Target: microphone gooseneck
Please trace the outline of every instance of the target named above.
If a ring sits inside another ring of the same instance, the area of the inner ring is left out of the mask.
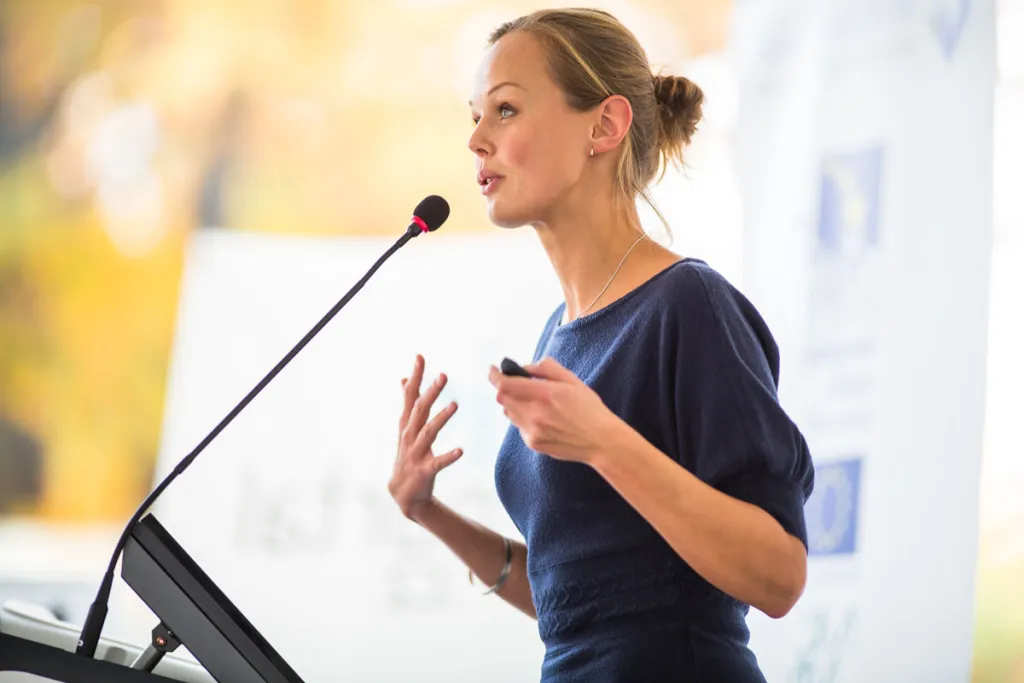
[[[190,453],[185,456],[145,499],[128,522],[117,543],[95,598],[89,609],[76,650],[76,654],[92,658],[95,654],[107,613],[109,600],[117,564],[133,528],[162,493],[195,459],[323,328],[362,288],[383,263],[410,240],[423,233],[437,230],[448,218],[450,211],[447,201],[436,195],[430,195],[418,204],[406,232],[380,257],[366,273],[216,426]]]

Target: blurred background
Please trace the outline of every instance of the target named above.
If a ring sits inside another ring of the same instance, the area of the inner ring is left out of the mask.
[[[223,415],[213,407],[193,417],[206,430],[169,432],[169,383],[184,372],[177,405],[186,406],[205,390],[222,387],[229,408],[290,343],[244,361],[246,344],[283,320],[272,308],[246,334],[219,348],[224,366],[248,363],[234,384],[223,380],[215,361],[190,370],[180,346],[203,338],[180,327],[203,302],[243,300],[183,285],[192,264],[213,250],[225,288],[282,259],[298,271],[318,251],[350,257],[343,278],[288,286],[263,279],[249,291],[305,299],[318,284],[331,283],[280,336],[293,342],[373,260],[377,241],[390,242],[423,195],[443,193],[454,208],[442,238],[497,268],[486,288],[528,292],[542,307],[523,319],[542,321],[558,300],[542,258],[518,236],[503,238],[487,221],[466,142],[472,126],[465,99],[488,33],[503,21],[547,5],[532,1],[382,0],[373,3],[332,0],[152,0],[91,2],[6,0],[0,3],[0,597],[38,602],[71,621],[80,623],[121,525],[168,467]],[[988,96],[991,186],[991,211],[972,227],[992,261],[987,277],[987,354],[984,387],[984,437],[971,455],[980,478],[962,492],[978,510],[969,679],[978,683],[1024,682],[1024,460],[1019,438],[1024,336],[1024,193],[1024,1],[994,1],[994,85]],[[746,44],[736,43],[759,20],[752,3],[723,0],[600,2],[638,35],[654,65],[688,75],[707,92],[706,120],[689,153],[686,172],[670,172],[654,194],[673,227],[672,249],[705,259],[758,300],[757,277],[750,277],[750,199],[742,170],[742,120],[750,121]],[[895,2],[910,16],[931,17],[939,51],[954,52],[955,32],[984,11],[984,2]],[[107,622],[113,635],[145,640],[153,620],[126,596]],[[395,384],[414,349],[396,346],[397,360],[381,349],[361,362],[386,368],[366,382]],[[851,680],[837,661],[814,670],[780,664],[780,680]],[[538,327],[495,335],[494,353],[480,353],[483,365],[504,355],[503,338],[528,357]],[[799,36],[805,14],[822,13],[814,2],[791,2],[773,18]],[[784,135],[767,126],[760,134],[780,149],[801,153],[801,132],[797,124]],[[278,647],[302,674],[315,668],[312,653]],[[281,525],[251,532],[287,545],[299,531]],[[490,471],[483,465],[475,475],[480,496],[491,495]],[[880,98],[894,118],[923,116]],[[504,425],[490,416],[493,432],[479,443],[497,443]],[[859,9],[868,24],[884,3],[871,2]],[[523,260],[500,281],[501,263],[517,255]],[[942,160],[942,138],[922,165]],[[259,628],[286,615],[251,616]],[[396,513],[385,505],[367,513],[392,518]],[[377,291],[402,287],[397,274]],[[480,508],[500,523],[492,501]],[[282,418],[280,430],[302,428]],[[390,454],[390,434],[377,449]],[[218,542],[207,541],[212,563]],[[833,64],[818,65],[825,80]],[[207,515],[222,507],[211,499]]]

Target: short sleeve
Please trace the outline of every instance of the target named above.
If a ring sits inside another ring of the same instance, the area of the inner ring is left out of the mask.
[[[680,308],[674,395],[682,464],[702,480],[727,494],[766,510],[789,533],[808,545],[803,507],[813,488],[814,469],[805,439],[778,401],[779,353],[768,327],[751,303],[716,272],[706,266],[685,267],[681,287],[684,304]]]

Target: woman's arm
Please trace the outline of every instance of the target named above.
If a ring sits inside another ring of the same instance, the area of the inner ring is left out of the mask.
[[[501,535],[457,513],[436,499],[418,510],[413,520],[429,531],[446,545],[473,573],[489,586],[494,585],[504,567],[505,555],[504,543]],[[512,566],[510,574],[497,595],[530,617],[537,618],[526,570],[526,547],[522,543],[512,542]]]
[[[787,614],[802,594],[806,579],[807,555],[803,542],[786,532],[774,518],[759,507],[733,498],[705,483],[665,455],[625,423],[621,423],[605,446],[595,450],[586,462],[605,478],[659,533],[692,568],[710,583],[738,600],[754,606],[772,618],[779,618]]]
[[[489,378],[497,390],[497,399],[529,448],[555,459],[588,464],[629,502],[697,573],[724,592],[776,618],[786,615],[802,594],[806,579],[806,550],[800,537],[789,534],[777,518],[758,506],[723,493],[673,460],[607,408],[594,390],[551,358],[524,367],[535,379],[504,376],[494,367]],[[754,440],[742,434],[735,439],[704,439],[700,458],[707,462],[734,462],[743,455],[740,450],[757,448]],[[717,410],[705,411],[721,420],[728,413],[720,405]],[[765,480],[765,490],[776,483]],[[780,449],[787,447],[784,440],[778,440]]]

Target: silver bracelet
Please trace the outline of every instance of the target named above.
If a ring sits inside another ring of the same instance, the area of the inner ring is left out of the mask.
[[[507,580],[511,572],[512,564],[512,543],[508,538],[503,536],[502,538],[505,550],[505,563],[499,576],[494,585],[481,593],[481,595],[487,595],[499,592],[502,587]],[[471,583],[473,583],[473,575],[472,570],[469,570],[469,578]]]

